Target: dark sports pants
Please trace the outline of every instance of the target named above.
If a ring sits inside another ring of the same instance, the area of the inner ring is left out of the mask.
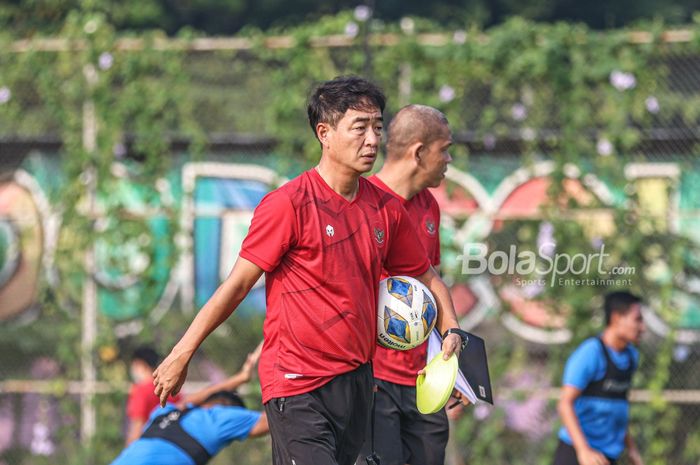
[[[352,465],[359,454],[369,423],[372,401],[373,378],[370,364],[365,364],[350,372],[337,376],[328,383],[313,391],[299,395],[283,398],[273,398],[265,404],[272,442],[273,465]]]
[[[553,465],[579,465],[574,447],[560,440],[559,441],[557,448],[555,452]],[[610,465],[616,465],[616,460],[608,458]]]
[[[435,414],[427,415],[419,413],[416,404],[416,386],[405,386],[376,379],[377,391],[375,395],[374,448],[381,461],[381,465],[444,465],[445,450],[449,436],[449,424],[444,408]],[[371,453],[371,427],[367,432],[367,438],[358,461],[358,465],[365,465],[364,458]]]

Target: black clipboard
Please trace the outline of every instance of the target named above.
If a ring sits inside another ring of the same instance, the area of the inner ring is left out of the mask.
[[[459,369],[472,389],[477,398],[492,405],[493,405],[493,398],[484,339],[471,333],[467,332],[468,337],[468,341],[465,349],[461,351],[458,361]]]

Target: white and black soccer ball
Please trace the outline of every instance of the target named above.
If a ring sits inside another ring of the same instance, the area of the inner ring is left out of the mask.
[[[388,348],[400,350],[407,350],[417,347],[427,339],[435,325],[437,317],[437,307],[433,296],[426,286],[414,278],[403,276],[393,276],[380,281],[378,302],[377,325],[377,337],[379,344]]]

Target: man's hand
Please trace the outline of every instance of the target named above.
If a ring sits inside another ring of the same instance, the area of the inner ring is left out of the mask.
[[[454,388],[452,396],[453,398],[461,403],[461,405],[465,407],[470,405],[471,403],[469,399],[459,391],[455,389]]]
[[[186,378],[188,369],[189,359],[185,354],[176,355],[171,352],[161,364],[156,369],[153,374],[154,394],[159,397],[161,407],[164,407],[170,395],[176,395],[180,390]]]
[[[589,447],[584,449],[578,450],[576,452],[577,459],[580,465],[609,465],[609,462],[605,456],[599,452]]]
[[[462,341],[459,335],[454,333],[449,335],[443,339],[442,344],[443,359],[448,360],[453,353],[458,357],[461,349],[461,345]]]
[[[447,404],[446,409],[448,419],[453,420],[457,420],[464,412],[465,407],[471,404],[468,398],[455,388]]]

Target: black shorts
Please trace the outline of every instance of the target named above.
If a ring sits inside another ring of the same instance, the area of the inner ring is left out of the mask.
[[[373,381],[370,364],[365,364],[350,372],[337,376],[328,383],[313,391],[299,395],[283,398],[273,398],[265,404],[272,442],[272,457],[274,465],[352,465],[360,452],[369,424],[371,410]]]
[[[566,443],[561,440],[560,439],[557,448],[555,452],[553,465],[579,465],[574,447]],[[616,460],[606,457],[610,463],[610,465],[616,465]]]
[[[445,450],[449,436],[449,424],[444,408],[435,414],[427,415],[419,413],[416,404],[416,386],[405,386],[376,379],[377,391],[375,395],[374,434],[374,448],[381,461],[381,465],[444,465]],[[357,465],[365,465],[364,458],[371,453],[370,428]]]

